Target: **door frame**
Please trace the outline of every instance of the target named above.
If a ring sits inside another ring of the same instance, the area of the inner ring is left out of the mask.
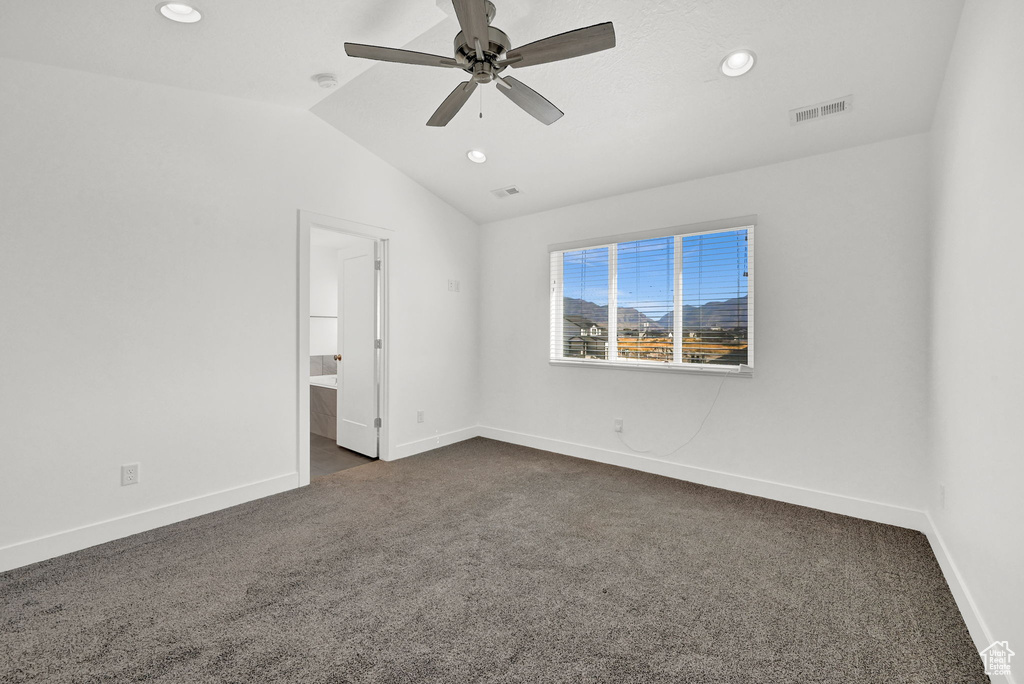
[[[377,354],[376,375],[378,413],[382,423],[378,433],[378,458],[389,461],[391,448],[389,412],[389,347],[389,242],[395,233],[390,229],[299,210],[297,224],[297,343],[296,347],[297,389],[296,427],[297,431],[297,463],[298,487],[308,485],[310,481],[310,448],[309,361],[310,341],[309,324],[310,296],[309,292],[311,231],[314,227],[338,233],[372,239],[375,243],[375,251],[381,262],[375,307],[379,338],[384,341]]]

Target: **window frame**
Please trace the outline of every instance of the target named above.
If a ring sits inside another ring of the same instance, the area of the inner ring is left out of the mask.
[[[755,284],[754,247],[757,215],[611,236],[548,246],[550,299],[549,319],[549,366],[582,367],[669,373],[753,375],[755,344]],[[734,365],[718,364],[702,364],[680,361],[683,340],[679,334],[673,334],[673,360],[668,362],[637,359],[626,361],[618,357],[617,315],[611,315],[618,307],[618,245],[625,243],[660,238],[674,238],[673,264],[674,272],[673,289],[674,311],[679,312],[683,295],[679,285],[682,275],[682,240],[686,237],[736,231],[747,230],[747,363]],[[609,285],[608,359],[575,359],[564,356],[564,287],[562,270],[565,252],[608,248]]]

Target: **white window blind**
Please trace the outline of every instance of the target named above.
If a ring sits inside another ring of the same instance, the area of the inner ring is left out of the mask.
[[[750,285],[753,226],[742,227],[651,237],[577,249],[554,249],[551,253],[551,361],[565,363],[696,370],[752,370],[752,294]]]
[[[683,361],[701,364],[734,365],[750,365],[749,349],[748,234],[748,229],[685,236],[681,236],[682,268],[682,287],[681,328]]]
[[[631,359],[666,362],[673,360],[674,275],[675,245],[673,236],[639,241],[619,243],[616,247],[618,253],[617,264],[617,357],[624,360]]]
[[[552,353],[560,357],[578,359],[607,359],[609,352],[608,304],[609,276],[609,247],[590,249],[568,252],[559,258],[560,280],[559,315],[563,322],[558,336],[552,338]]]

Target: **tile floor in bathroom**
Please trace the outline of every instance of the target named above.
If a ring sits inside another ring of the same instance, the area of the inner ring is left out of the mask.
[[[310,475],[311,479],[372,462],[376,460],[351,451],[337,445],[333,439],[310,433]]]

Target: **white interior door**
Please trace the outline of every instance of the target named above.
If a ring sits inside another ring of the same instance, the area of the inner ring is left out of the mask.
[[[369,239],[358,239],[358,245],[338,251],[338,343],[341,359],[338,363],[337,420],[337,442],[340,446],[370,457],[377,457],[377,416],[376,358],[375,243]]]

